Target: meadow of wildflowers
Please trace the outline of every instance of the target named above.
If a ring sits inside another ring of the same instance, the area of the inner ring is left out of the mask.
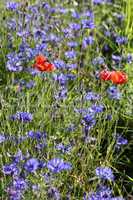
[[[40,0],[34,0],[8,1],[0,0],[0,7],[0,101],[0,200],[37,200],[133,200],[133,106],[133,4],[133,0],[50,0],[46,1]]]

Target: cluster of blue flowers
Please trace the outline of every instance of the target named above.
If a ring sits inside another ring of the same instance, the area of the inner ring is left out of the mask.
[[[5,127],[10,133],[0,133],[0,146],[8,151],[3,152],[2,165],[2,171],[6,185],[6,191],[7,195],[10,200],[19,200],[24,199],[28,192],[33,195],[33,198],[44,199],[53,199],[58,200],[65,199],[69,200],[73,199],[94,200],[124,200],[120,195],[119,189],[115,188],[116,193],[108,186],[117,180],[110,159],[108,155],[111,147],[115,157],[122,148],[128,144],[126,136],[113,132],[114,127],[116,132],[116,118],[118,118],[112,106],[118,107],[124,95],[125,95],[121,88],[110,83],[101,83],[99,73],[102,69],[113,70],[121,69],[124,65],[133,64],[133,55],[129,52],[125,53],[124,48],[128,43],[128,38],[122,33],[118,33],[114,23],[119,24],[121,28],[125,18],[123,14],[113,12],[118,6],[113,8],[114,0],[92,0],[90,4],[85,2],[75,1],[69,2],[70,6],[66,6],[64,1],[60,1],[60,5],[54,0],[51,3],[38,1],[35,5],[27,1],[22,3],[10,2],[6,3],[7,21],[4,27],[8,33],[7,50],[7,54],[4,59],[5,67],[8,76],[12,76],[11,85],[6,87],[6,91],[10,90],[14,94],[10,104],[15,103],[14,109],[9,109],[8,121]],[[55,71],[51,73],[39,71],[34,65],[37,55],[45,56],[47,60],[55,66]],[[113,13],[108,20],[104,11],[99,17],[99,13],[105,7]],[[5,102],[2,98],[0,103],[4,102],[2,106],[2,113],[4,109],[3,119],[5,119]],[[88,182],[88,175],[90,180],[94,182],[91,189]],[[24,105],[20,108],[21,101]],[[118,194],[118,198],[113,196]],[[104,158],[108,159],[103,162]]]

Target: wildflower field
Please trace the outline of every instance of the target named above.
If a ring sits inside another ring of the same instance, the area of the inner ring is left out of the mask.
[[[26,0],[10,1],[0,0],[0,122],[0,200],[122,200],[133,200],[133,0],[50,0],[46,1],[40,0]]]

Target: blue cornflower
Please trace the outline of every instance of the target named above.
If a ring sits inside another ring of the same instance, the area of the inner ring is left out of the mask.
[[[112,120],[112,116],[113,115],[109,114],[106,116],[106,120],[110,120],[108,121]]]
[[[79,19],[80,18],[80,14],[76,11],[75,10],[71,12],[73,13],[71,14],[73,18]]]
[[[26,88],[31,89],[34,87],[35,87],[36,83],[35,85],[35,81],[31,80],[27,83],[26,84]]]
[[[23,190],[27,189],[28,186],[27,181],[20,177],[16,177],[13,181],[13,187],[17,190]]]
[[[74,48],[78,46],[78,43],[74,41],[71,41],[67,43],[68,46],[72,48]]]
[[[121,146],[124,145],[128,144],[128,140],[121,136],[122,135],[117,134],[116,137],[116,148],[120,149]]]
[[[69,153],[71,151],[72,147],[70,144],[66,145],[65,145],[61,143],[57,145],[56,146],[55,148],[63,153]]]
[[[84,194],[83,199],[84,200],[125,200],[121,197],[112,197],[112,191],[109,187],[102,185],[98,187],[96,191],[97,192],[92,192],[92,193],[87,195],[86,193]]]
[[[41,138],[45,138],[46,140],[46,133],[43,133],[39,131],[33,132],[35,131],[29,131],[27,135],[29,135],[27,136],[33,139],[41,140]]]
[[[2,143],[2,142],[6,141],[6,137],[4,135],[0,135],[0,143]]]
[[[50,4],[45,2],[45,3],[42,4],[42,8],[46,9],[47,10],[51,9],[50,8]]]
[[[93,21],[91,20],[83,19],[82,22],[82,27],[85,29],[94,29],[95,27],[95,25]]]
[[[76,57],[76,53],[73,49],[72,51],[69,51],[65,52],[65,54],[66,58],[71,59],[75,59]]]
[[[63,86],[64,85],[67,83],[67,76],[62,73],[60,74],[55,74],[54,76],[54,80],[56,80],[59,84]]]
[[[41,160],[39,160],[39,163],[38,168],[40,169],[45,168],[47,164],[45,164],[47,163]]]
[[[11,2],[7,2],[6,4],[6,8],[9,10],[15,11],[19,8],[20,4],[21,3]]]
[[[72,70],[77,68],[77,64],[75,63],[68,64],[70,63],[68,63],[66,67],[68,70]]]
[[[112,198],[111,199],[112,195],[112,190],[109,188],[105,186],[102,186],[101,184],[101,186],[97,188],[96,192],[94,192],[87,196],[87,195],[85,192],[83,200],[111,200]]]
[[[88,132],[94,127],[96,123],[96,119],[94,117],[94,113],[92,114],[93,113],[89,114],[88,114],[83,117],[82,121],[81,122],[83,126],[84,124],[85,134],[88,135]]]
[[[34,139],[41,140],[41,139],[45,141],[47,136],[46,132],[45,131],[43,132],[38,131],[34,132],[33,131],[29,131],[28,134],[28,136]]]
[[[71,39],[69,38],[74,39],[75,38],[73,30],[69,28],[66,28],[62,30],[64,34],[65,38],[68,38]]]
[[[67,9],[66,9],[62,7],[60,8],[58,8],[58,12],[62,14],[63,14],[67,13]]]
[[[62,86],[63,87],[60,87],[59,91],[56,93],[55,98],[56,99],[62,100],[67,98],[68,89],[66,87]]]
[[[76,79],[76,75],[72,74],[68,74],[66,76],[68,81],[69,80],[75,80]]]
[[[107,94],[108,94],[110,99],[120,100],[121,96],[122,96],[119,90],[116,86],[110,86],[107,90]]]
[[[17,24],[16,23],[15,19],[11,19],[11,20],[7,22],[7,25],[8,29],[15,31],[16,29]]]
[[[72,168],[72,167],[71,163],[67,162],[64,162],[63,159],[59,158],[55,158],[51,159],[49,162],[48,160],[47,167],[48,169],[54,173],[58,173],[64,170],[71,170]]]
[[[93,104],[91,107],[91,109],[95,114],[103,112],[104,108],[104,106],[102,104],[100,105]]]
[[[35,39],[44,38],[46,38],[46,32],[40,29],[35,29],[34,31],[34,35]]]
[[[100,65],[105,64],[104,58],[101,57],[97,57],[93,59],[92,64],[95,65]]]
[[[97,5],[98,4],[102,4],[103,2],[103,0],[93,0],[93,3]]]
[[[59,192],[57,188],[53,187],[51,187],[48,191],[48,199],[51,198],[49,199],[53,198],[51,199],[61,200],[61,197]]]
[[[107,31],[104,31],[105,36],[110,37],[111,36],[111,32],[109,30],[105,30]]]
[[[27,160],[24,166],[25,170],[31,173],[35,172],[38,168],[39,166],[39,162],[36,158],[32,158],[28,160]]]
[[[113,182],[114,178],[114,177],[112,169],[108,167],[97,167],[95,171],[97,176],[100,178],[104,180],[110,180],[111,181],[112,180]]]
[[[87,17],[93,19],[94,17],[94,15],[92,11],[90,10],[85,11],[82,15],[83,17]]]
[[[114,55],[113,53],[112,58],[112,60],[117,64],[119,64],[121,62],[122,58],[122,57],[118,55]]]
[[[10,200],[21,200],[23,195],[21,190],[17,190],[12,186],[8,188],[6,189],[8,190],[6,190],[10,198]]]
[[[22,63],[18,56],[19,55],[15,53],[11,53],[7,55],[8,59],[7,63],[6,64],[6,68],[10,71],[14,72],[18,72],[22,71],[23,67],[22,68]]]
[[[90,92],[87,93],[85,97],[86,100],[94,101],[97,100],[98,100],[102,97],[100,95],[90,91]]]
[[[47,145],[45,141],[42,143],[38,143],[35,147],[36,149],[40,151],[41,149],[42,151],[44,147],[45,148]]]
[[[36,69],[32,68],[28,68],[24,70],[29,73],[33,76],[39,75],[40,73],[41,72]]]
[[[92,45],[94,42],[94,37],[92,36],[88,36],[90,37],[85,37],[83,40],[82,44],[85,49],[88,45]]]
[[[49,41],[54,42],[59,42],[60,40],[60,38],[54,34],[52,33],[51,33],[48,38],[49,38]]]
[[[5,175],[18,175],[19,174],[19,170],[15,163],[10,163],[12,164],[8,164],[3,166],[3,170],[2,170]]]
[[[28,112],[17,112],[16,114],[11,116],[10,118],[13,120],[19,120],[23,122],[31,122],[33,118],[32,114]]]
[[[57,59],[59,60],[54,60],[54,62],[53,62],[56,68],[61,69],[65,69],[66,67],[66,63],[62,60]]]
[[[22,160],[24,159],[24,157],[21,150],[19,150],[12,158],[13,162],[17,164],[18,163]]]
[[[126,57],[127,62],[130,64],[133,62],[133,55],[132,54],[128,54]]]
[[[127,42],[128,41],[126,37],[121,36],[117,36],[116,39],[117,40],[115,40],[118,45],[126,44]]]
[[[70,23],[69,26],[71,29],[76,31],[80,30],[81,26],[80,24],[76,23]]]
[[[29,57],[31,53],[31,58],[32,60],[32,57],[35,57],[33,56],[38,55],[42,53],[43,51],[44,53],[47,47],[47,44],[46,43],[42,43],[40,44],[36,44],[35,48],[33,48],[35,49],[30,51],[26,53],[30,54],[29,55]]]

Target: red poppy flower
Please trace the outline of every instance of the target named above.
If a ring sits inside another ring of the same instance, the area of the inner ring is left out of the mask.
[[[36,56],[35,60],[36,64],[42,64],[47,61],[47,58],[42,55],[37,55],[39,56]]]
[[[102,70],[100,73],[100,79],[102,80],[106,80],[104,81],[108,80],[111,80],[111,72],[107,70]]]
[[[39,56],[36,56],[35,60],[35,64],[32,66],[36,68],[40,71],[45,72],[43,71],[47,72],[51,72],[55,70],[55,66],[51,63],[48,62],[47,58],[42,55],[37,55]]]
[[[112,71],[111,74],[111,79],[114,84],[123,84],[127,82],[128,81],[128,77],[127,77],[126,73],[119,71]]]

